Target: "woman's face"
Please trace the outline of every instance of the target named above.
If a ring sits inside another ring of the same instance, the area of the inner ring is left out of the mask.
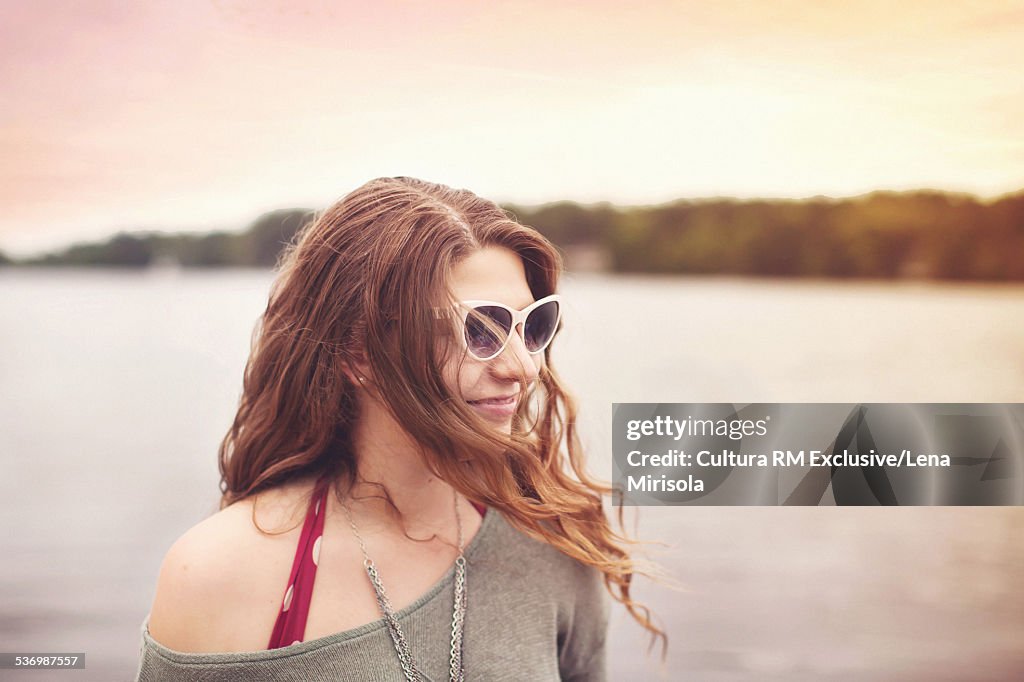
[[[511,432],[511,420],[517,409],[521,389],[535,380],[544,361],[544,353],[532,355],[526,350],[520,329],[514,332],[503,351],[491,360],[481,361],[464,351],[453,353],[444,371],[446,383],[454,395],[460,395],[482,417],[507,433]],[[456,300],[486,300],[504,304],[520,311],[535,301],[527,282],[522,261],[516,253],[504,247],[485,247],[453,267],[451,285]]]

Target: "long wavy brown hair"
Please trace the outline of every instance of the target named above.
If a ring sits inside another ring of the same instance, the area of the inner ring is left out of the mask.
[[[482,247],[506,247],[521,257],[530,290],[536,299],[555,293],[563,264],[556,248],[535,230],[521,224],[494,203],[467,191],[405,177],[375,179],[350,193],[301,230],[283,252],[267,307],[254,334],[237,415],[219,450],[222,507],[306,475],[327,476],[349,490],[359,477],[350,435],[358,415],[357,389],[350,378],[355,363],[367,365],[384,403],[420,448],[427,466],[467,498],[498,510],[519,530],[602,572],[607,589],[655,639],[667,643],[665,633],[653,624],[649,610],[631,599],[630,586],[639,567],[626,549],[630,539],[611,530],[601,499],[612,490],[588,475],[576,426],[576,406],[552,365],[549,346],[537,381],[526,387],[509,436],[490,427],[446,385],[442,371],[453,347],[454,325],[439,325],[436,311],[455,304],[448,283],[452,267]]]

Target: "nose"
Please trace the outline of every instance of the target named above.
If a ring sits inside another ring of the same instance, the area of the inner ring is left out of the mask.
[[[526,348],[521,323],[512,333],[506,346],[498,356],[491,361],[492,372],[503,378],[516,379],[527,385],[536,380],[539,375],[539,370],[537,360],[538,355],[531,355]]]

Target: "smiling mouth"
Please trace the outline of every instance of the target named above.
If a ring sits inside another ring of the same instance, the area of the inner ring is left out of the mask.
[[[504,396],[506,397],[490,398],[467,401],[469,404],[478,405],[509,405],[515,402],[517,398],[517,395]]]

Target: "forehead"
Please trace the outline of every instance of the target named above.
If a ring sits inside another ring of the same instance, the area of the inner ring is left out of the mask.
[[[488,246],[474,253],[454,266],[451,275],[451,287],[457,300],[487,300],[502,303],[515,308],[523,308],[534,300],[526,279],[525,271],[521,258],[512,250],[502,247]]]

